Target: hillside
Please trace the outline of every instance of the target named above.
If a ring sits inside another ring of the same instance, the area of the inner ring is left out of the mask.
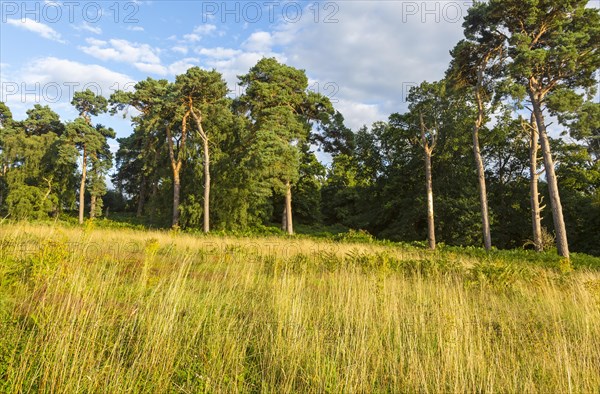
[[[0,226],[0,332],[0,391],[67,392],[417,392],[598,392],[600,377],[596,371],[600,360],[600,259],[576,254],[572,256],[573,269],[551,252],[539,254],[529,251],[485,251],[473,248],[440,247],[435,251],[403,244],[286,237],[238,237],[194,236],[182,233],[94,228],[92,223],[83,228],[54,225],[13,223]]]

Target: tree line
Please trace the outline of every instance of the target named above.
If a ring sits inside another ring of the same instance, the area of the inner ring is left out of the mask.
[[[325,96],[309,91],[307,73],[266,57],[237,79],[244,93],[233,100],[220,73],[195,67],[171,81],[148,78],[137,83],[132,91],[119,91],[106,98],[87,91],[75,93],[72,103],[80,117],[64,124],[48,106],[34,105],[24,121],[14,121],[7,105],[0,104],[0,156],[2,167],[0,186],[0,209],[15,218],[41,218],[77,209],[80,222],[103,214],[103,206],[131,212],[151,225],[189,228],[234,230],[257,229],[277,223],[291,235],[296,223],[314,227],[333,225],[365,230],[381,238],[408,241],[426,240],[432,250],[438,241],[450,244],[506,248],[529,246],[539,251],[555,245],[559,254],[568,259],[570,249],[600,255],[600,104],[594,101],[598,83],[595,76],[600,66],[600,17],[597,9],[586,7],[587,1],[541,0],[526,4],[516,0],[476,2],[469,10],[464,23],[464,37],[451,51],[451,61],[443,79],[414,86],[408,97],[408,110],[354,131],[345,126],[344,119]],[[120,146],[113,158],[107,140],[116,136],[111,128],[93,122],[95,116],[107,112],[132,118],[133,133],[117,140]],[[316,159],[316,148],[332,156],[326,167]],[[114,163],[115,172],[110,174],[115,190],[107,190],[105,179]],[[549,121],[552,129],[562,131],[561,139],[549,136]]]

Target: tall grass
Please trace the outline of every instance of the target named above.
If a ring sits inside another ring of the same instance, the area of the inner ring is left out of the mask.
[[[576,271],[561,269],[560,261],[529,254],[486,254],[455,249],[433,253],[407,246],[341,243],[303,239],[266,238],[258,239],[195,237],[175,233],[13,224],[0,228],[1,255],[0,274],[0,390],[6,392],[185,392],[540,392],[600,392],[600,273],[575,262]],[[593,266],[598,261],[585,257]]]

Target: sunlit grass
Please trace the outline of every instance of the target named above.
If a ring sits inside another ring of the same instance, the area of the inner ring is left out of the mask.
[[[0,391],[13,392],[375,392],[600,392],[600,273],[584,266],[597,264],[598,260],[581,256],[572,273],[562,268],[558,259],[526,253],[486,253],[452,248],[432,253],[416,247],[371,243],[351,244],[307,239],[200,237],[174,233],[14,224],[0,227],[1,252],[0,275]]]

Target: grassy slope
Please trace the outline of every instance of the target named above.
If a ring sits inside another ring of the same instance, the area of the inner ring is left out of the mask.
[[[551,253],[540,255],[523,251],[485,253],[476,249],[444,248],[434,253],[416,247],[371,243],[336,243],[326,240],[271,238],[197,237],[163,232],[65,227],[45,225],[11,224],[0,227],[0,380],[0,391],[109,392],[227,392],[250,391],[279,392],[449,391],[510,392],[600,392],[600,259],[575,254],[573,271]]]

